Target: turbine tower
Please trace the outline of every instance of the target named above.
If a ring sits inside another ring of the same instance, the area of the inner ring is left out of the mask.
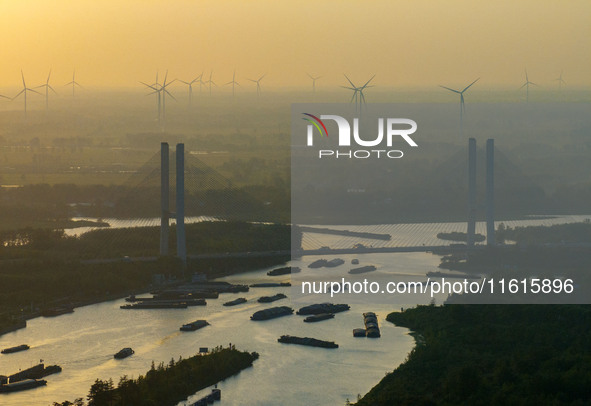
[[[212,79],[213,71],[211,71],[209,77],[209,79],[203,84],[208,84],[209,86],[209,93],[211,97],[212,91],[212,83],[214,86],[218,86],[216,84]]]
[[[26,84],[23,72],[21,69],[21,74],[23,86],[23,89],[15,96],[11,99],[13,100],[15,99],[22,94],[24,94],[24,111],[26,117],[27,111],[27,91],[30,91],[41,95],[42,94],[33,89],[27,87]]]
[[[526,69],[525,72],[526,82],[518,89],[523,89],[521,88],[526,87],[526,102],[529,102],[529,86],[530,84],[533,85],[537,86],[538,85],[534,83],[530,81],[529,82],[527,71]]]
[[[53,89],[49,83],[50,78],[51,74],[51,68],[50,70],[45,84],[35,87],[36,88],[45,88],[46,108],[47,111],[48,109],[49,90],[53,91],[56,95],[58,93]]]
[[[235,85],[241,86],[240,85],[239,83],[235,81],[235,72],[234,70],[232,81],[229,82],[224,85],[228,85],[232,84],[232,95],[234,98],[235,94]]]
[[[187,85],[188,85],[189,93],[189,107],[192,103],[192,85],[196,82],[201,80],[202,74],[201,75],[196,77],[196,78],[189,82],[184,81],[182,80],[178,80],[181,82]]]
[[[161,91],[160,86],[158,82],[158,74],[156,74],[156,81],[155,83],[151,85],[141,81],[139,82],[148,88],[153,90],[153,92],[148,93],[148,95],[157,94],[157,118],[160,123],[161,117]]]
[[[200,96],[202,92],[202,88],[206,83],[207,82],[203,81],[203,75],[204,73],[203,70],[200,76],[199,83],[199,92]]]
[[[73,76],[72,81],[65,84],[64,86],[72,85],[72,96],[75,97],[75,87],[77,86],[81,88],[82,87],[75,79],[75,69],[73,72]]]
[[[167,83],[167,79],[168,69],[166,72],[164,81],[160,88],[160,92],[162,93],[162,121],[165,121],[166,117],[165,116],[166,111],[165,108],[165,104],[166,96],[167,94],[176,101],[176,100],[172,94],[166,89],[170,84],[174,83],[176,79],[174,79],[171,81]]]
[[[440,85],[443,88],[458,94],[460,95],[460,134],[462,137],[463,131],[463,115],[465,108],[464,93],[481,78],[477,78],[477,79],[460,91],[460,90],[451,89],[451,88]]]
[[[267,74],[265,74],[260,77],[260,78],[256,80],[252,79],[247,79],[250,81],[257,84],[256,85],[257,96],[260,96],[261,92],[261,88],[260,83],[262,80],[266,75]]]
[[[558,81],[559,85],[559,89],[560,91],[563,84],[566,85],[566,83],[563,79],[563,71],[561,71],[560,74],[560,76],[554,80]]]
[[[322,76],[313,77],[313,76],[308,73],[307,74],[312,81],[313,89],[313,93],[317,92],[316,91],[316,87],[315,86],[316,80],[320,79]]]

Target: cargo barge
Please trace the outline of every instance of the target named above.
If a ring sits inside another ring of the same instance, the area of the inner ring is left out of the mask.
[[[334,318],[335,316],[334,314],[330,313],[321,313],[323,314],[312,315],[307,317],[302,321],[307,322],[317,322],[325,320]]]
[[[180,327],[180,331],[186,331],[184,332],[191,331],[195,331],[209,325],[209,323],[205,320],[197,320],[191,323],[185,324]]]
[[[260,303],[270,303],[279,300],[287,298],[288,297],[284,294],[280,293],[277,294],[272,296],[264,296],[260,297],[257,301]]]
[[[364,266],[356,268],[351,269],[347,272],[350,274],[358,274],[375,271],[377,268],[373,265],[366,265],[368,266]]]
[[[297,312],[298,315],[310,315],[328,313],[336,313],[346,311],[350,309],[350,305],[346,304],[319,303],[321,304],[315,304],[307,306],[300,308]]]
[[[306,337],[299,337],[287,335],[283,335],[277,340],[281,343],[294,344],[309,346],[325,348],[339,348],[338,344],[331,341],[327,341]]]
[[[223,303],[223,306],[233,306],[241,304],[247,302],[247,299],[245,298],[237,298],[237,299]]]
[[[255,321],[259,321],[272,319],[293,314],[293,309],[287,306],[282,306],[261,310],[256,312],[251,316],[251,320]]]
[[[272,270],[268,272],[267,273],[268,276],[276,276],[290,274],[297,273],[301,272],[301,268],[288,266],[288,267],[277,268]]]
[[[27,350],[31,347],[25,344],[23,344],[21,345],[4,349],[0,352],[3,354],[9,354]]]

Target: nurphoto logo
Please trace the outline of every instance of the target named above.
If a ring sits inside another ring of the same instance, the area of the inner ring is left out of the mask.
[[[378,158],[386,157],[395,159],[402,158],[404,154],[401,150],[393,149],[386,149],[392,147],[394,137],[401,137],[410,147],[418,147],[415,141],[409,136],[417,131],[417,123],[411,119],[401,118],[378,118],[377,135],[372,139],[367,139],[367,131],[363,132],[364,137],[360,137],[360,129],[359,118],[352,118],[352,126],[349,120],[339,115],[315,115],[308,113],[303,113],[303,119],[309,123],[307,127],[307,146],[314,146],[314,128],[323,137],[330,138],[324,120],[330,120],[336,123],[338,130],[338,147],[351,147],[352,142],[356,146],[376,149],[319,149],[317,158],[335,158],[366,159],[371,157]],[[384,149],[378,149],[381,145]]]

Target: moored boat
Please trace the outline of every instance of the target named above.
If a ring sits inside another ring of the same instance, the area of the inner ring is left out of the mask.
[[[224,303],[223,306],[233,306],[241,304],[247,302],[247,299],[242,297],[234,300],[230,301]]]
[[[124,305],[119,306],[122,309],[185,309],[189,306],[184,302],[161,302],[151,301],[149,302],[139,302],[134,304]]]
[[[21,345],[7,348],[2,350],[1,353],[4,354],[8,354],[23,351],[28,350],[30,347],[28,345],[24,344]]]
[[[284,294],[280,293],[277,294],[272,296],[264,296],[260,297],[257,301],[260,303],[268,303],[287,298],[288,297]]]
[[[309,316],[304,319],[304,322],[317,322],[333,318],[335,317],[335,315],[331,313],[324,313],[320,314],[314,315]]]
[[[74,308],[71,306],[62,306],[58,307],[55,307],[43,310],[40,314],[44,317],[57,317],[57,316],[74,312]]]
[[[373,265],[366,265],[368,266],[364,266],[356,268],[351,269],[347,272],[350,274],[357,274],[375,271],[377,268]]]
[[[301,272],[301,268],[288,266],[288,267],[277,268],[272,270],[268,272],[267,273],[268,276],[277,276],[281,275],[297,273]]]
[[[47,381],[44,380],[28,379],[27,380],[17,381],[17,382],[0,385],[0,393],[5,393],[16,392],[24,390],[32,389],[37,387],[46,385]]]
[[[346,311],[350,309],[350,306],[346,304],[321,303],[320,303],[302,307],[297,312],[298,315],[307,315],[327,313],[336,313]]]
[[[273,307],[268,309],[261,310],[256,312],[251,316],[251,320],[255,321],[259,321],[266,320],[289,315],[293,314],[293,309],[287,306],[281,306],[277,307]]]
[[[296,344],[315,347],[328,348],[338,348],[338,344],[331,341],[326,341],[313,338],[305,337],[299,337],[287,335],[282,335],[277,341],[281,343]]]

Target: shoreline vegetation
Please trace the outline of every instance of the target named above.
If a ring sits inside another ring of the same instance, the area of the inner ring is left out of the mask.
[[[446,304],[442,306],[422,306],[388,314],[387,320],[398,326],[409,328],[416,344],[404,363],[390,373],[356,403],[357,406],[476,405],[500,404],[523,405],[551,404],[556,405],[583,405],[591,403],[591,345],[591,305],[547,305],[537,304],[488,305]],[[442,257],[441,268],[472,272],[485,272],[493,275],[497,272],[510,272],[512,276],[526,275],[534,269],[538,275],[553,274],[558,270],[588,270],[590,265],[591,222],[510,228],[501,225],[497,233],[498,241],[514,240],[515,245],[474,251],[467,255],[450,255]]]
[[[519,405],[582,405],[591,403],[591,393],[588,389],[591,382],[591,328],[591,306],[587,305],[430,305],[388,314],[387,320],[399,326],[411,329],[417,343],[403,364],[390,373],[358,402],[356,406],[437,405],[457,405],[461,404],[480,405],[496,404]]]
[[[62,306],[75,307],[116,299],[157,287],[154,278],[158,275],[169,284],[179,283],[193,273],[198,272],[213,278],[260,268],[281,265],[289,260],[289,256],[270,256],[266,257],[189,259],[186,271],[178,259],[171,256],[158,258],[153,261],[127,261],[126,257],[158,256],[159,227],[142,227],[141,228],[117,229],[104,228],[87,233],[79,237],[67,237],[62,230],[20,230],[17,236],[27,244],[0,247],[0,276],[3,282],[0,287],[0,332],[9,332],[22,327],[25,320],[40,316],[44,310]],[[286,251],[290,249],[291,230],[289,225],[257,224],[238,222],[207,222],[186,225],[188,252],[225,254],[233,252]],[[119,260],[93,263],[80,262],[89,258],[119,258]],[[173,226],[171,230],[171,253],[176,243]]]
[[[217,347],[207,354],[198,354],[186,359],[171,360],[167,365],[160,363],[157,367],[153,362],[149,371],[135,379],[122,376],[116,386],[111,378],[107,380],[96,379],[94,383],[90,388],[86,404],[81,397],[73,401],[54,402],[52,406],[115,406],[134,405],[157,406],[173,406],[199,391],[237,374],[243,370],[253,366],[254,361],[259,358],[259,354],[255,352],[251,353],[237,350],[230,344],[228,348]]]

